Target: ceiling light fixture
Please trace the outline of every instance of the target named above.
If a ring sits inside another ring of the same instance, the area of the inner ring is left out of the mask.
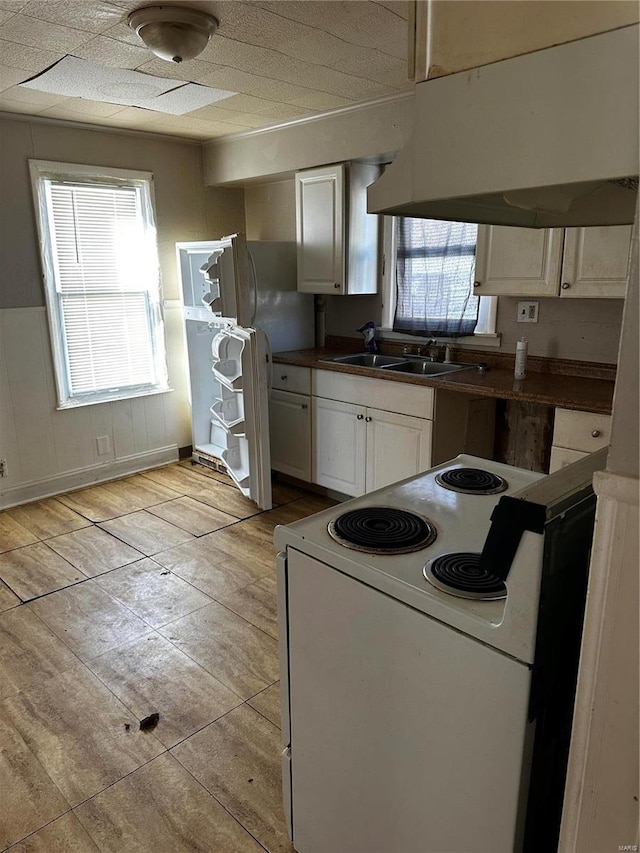
[[[192,59],[201,53],[218,26],[218,20],[214,17],[198,10],[174,6],[157,5],[137,9],[128,16],[128,24],[155,55],[164,60],[176,63]]]

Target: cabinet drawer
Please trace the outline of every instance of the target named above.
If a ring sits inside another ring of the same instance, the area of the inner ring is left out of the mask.
[[[310,395],[311,391],[311,369],[305,367],[283,364],[273,364],[273,377],[272,386],[274,389],[290,391],[294,393]]]
[[[595,451],[608,445],[610,440],[610,434],[611,416],[561,409],[556,409],[554,431],[552,445],[567,448],[587,453]]]
[[[430,387],[423,387],[402,383],[321,370],[312,370],[312,395],[340,401],[418,417],[432,419],[434,407],[434,389]]]

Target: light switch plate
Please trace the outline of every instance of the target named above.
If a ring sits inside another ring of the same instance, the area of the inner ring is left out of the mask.
[[[98,455],[106,455],[110,453],[110,441],[109,436],[101,436],[96,438],[97,447],[97,451]]]
[[[531,302],[519,301],[517,305],[517,322],[521,323],[538,323],[538,316],[539,302]]]

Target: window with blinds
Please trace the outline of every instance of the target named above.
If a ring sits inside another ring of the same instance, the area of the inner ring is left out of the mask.
[[[107,174],[98,174],[87,167],[70,167],[68,172],[61,170],[63,165],[31,161],[36,196],[59,400],[61,408],[167,390],[167,376],[154,219],[151,198],[151,176],[112,170]]]
[[[473,334],[478,319],[479,297],[472,293],[478,225],[467,223],[405,218],[397,218],[396,275],[397,292],[394,330],[412,334],[457,337]]]

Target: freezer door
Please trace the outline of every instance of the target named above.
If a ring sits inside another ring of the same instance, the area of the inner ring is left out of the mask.
[[[267,366],[267,343],[265,334],[261,331],[234,326],[228,318],[223,318],[229,325],[213,338],[211,372],[220,389],[218,398],[211,405],[210,441],[206,447],[196,448],[222,461],[231,477],[243,494],[264,509],[271,509],[270,451],[269,444]]]
[[[241,326],[251,326],[256,306],[256,294],[254,277],[249,275],[246,242],[243,234],[235,234],[218,240],[176,243],[176,251],[181,283],[183,301],[185,308],[200,309],[199,319],[206,320],[212,313],[216,317],[226,317]]]

